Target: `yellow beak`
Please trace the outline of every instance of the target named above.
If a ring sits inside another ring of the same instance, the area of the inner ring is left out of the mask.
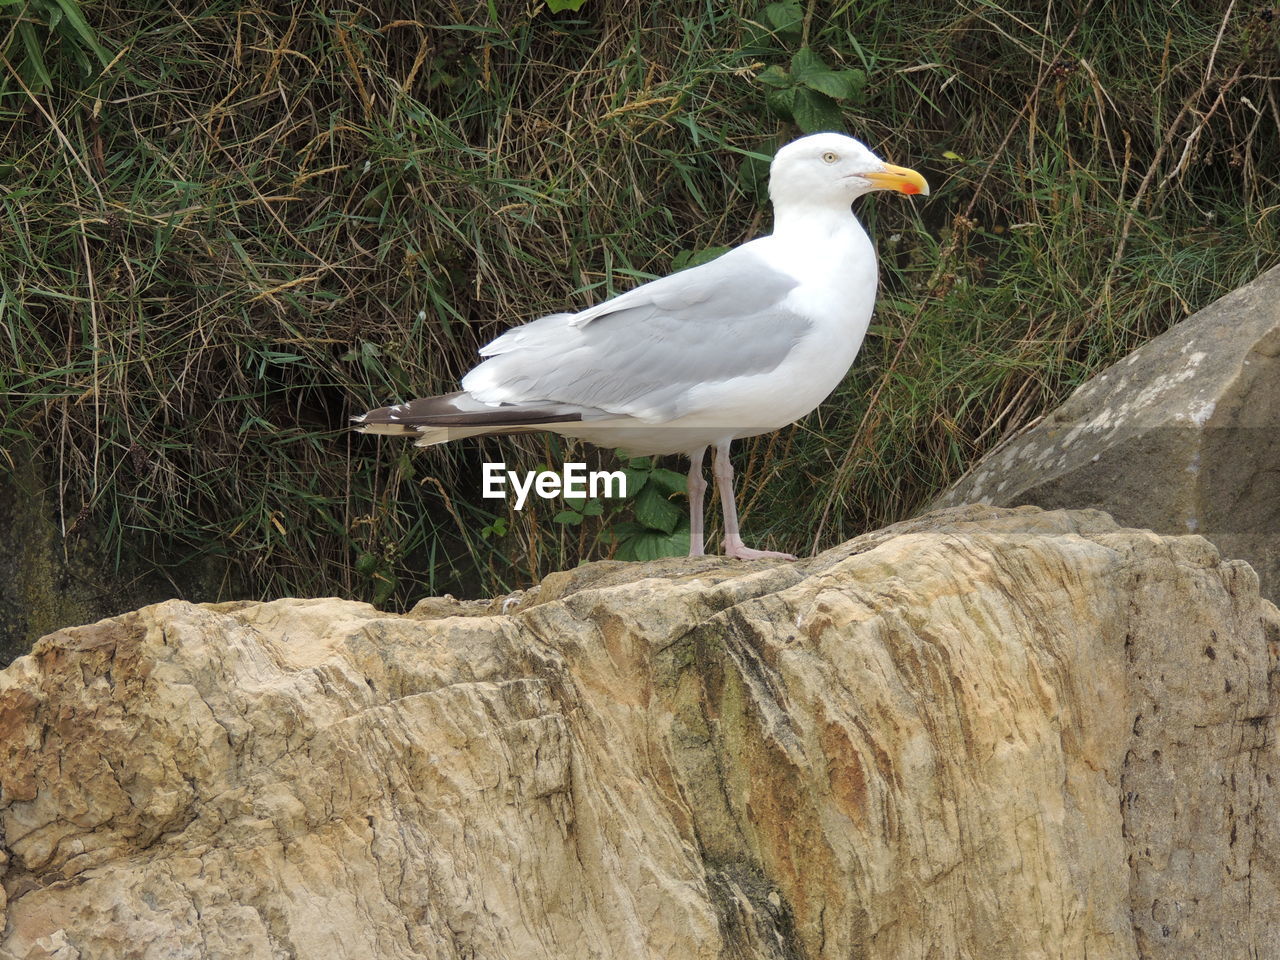
[[[872,182],[876,189],[894,190],[909,195],[930,195],[929,185],[922,175],[911,169],[885,164],[883,172],[867,173],[859,174],[862,178]]]

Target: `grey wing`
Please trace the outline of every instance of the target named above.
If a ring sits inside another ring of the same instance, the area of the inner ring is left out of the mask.
[[[811,328],[811,321],[781,305],[798,281],[771,266],[747,246],[736,249],[704,265],[651,282],[578,314],[553,314],[507,332],[481,351],[488,359],[468,374],[461,385],[471,396],[488,403],[559,402],[661,422],[685,414],[689,392],[695,385],[768,372],[777,367]]]

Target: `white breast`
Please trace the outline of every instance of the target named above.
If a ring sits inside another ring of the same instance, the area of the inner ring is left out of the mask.
[[[733,436],[747,436],[775,429],[801,418],[818,406],[843,380],[858,353],[871,319],[877,283],[877,268],[874,249],[863,229],[848,215],[830,231],[811,230],[784,235],[775,234],[760,241],[771,263],[785,269],[800,281],[784,302],[785,307],[814,321],[810,332],[773,371],[720,383],[701,384],[691,392],[691,409],[705,411],[724,424],[739,424],[742,430]]]

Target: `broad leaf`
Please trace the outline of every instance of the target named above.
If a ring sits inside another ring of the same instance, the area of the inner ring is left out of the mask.
[[[669,534],[674,530],[682,517],[683,511],[664,496],[656,485],[647,484],[636,497],[634,503],[634,512],[636,519],[647,527]]]
[[[798,50],[792,57],[790,73],[798,83],[806,83],[809,77],[816,74],[832,72],[824,60],[810,48],[806,46]]]
[[[794,109],[799,87],[790,87],[785,89],[771,90],[766,94],[766,105],[779,118],[790,121],[794,120]]]
[[[781,66],[773,65],[761,72],[758,76],[758,80],[766,86],[776,89],[784,89],[794,85],[795,79],[785,70]]]
[[[603,541],[620,544],[625,541],[648,531],[647,527],[633,521],[620,521],[612,524],[600,534]]]
[[[656,468],[650,474],[649,481],[667,494],[687,492],[687,478],[685,474],[663,468]]]
[[[629,497],[634,497],[644,488],[647,483],[650,471],[647,469],[636,469],[629,466],[624,467],[622,471],[626,479],[626,492]]]
[[[837,100],[859,100],[866,81],[866,74],[860,70],[852,69],[839,71],[821,71],[810,74],[803,79],[803,84],[810,89],[820,92]]]
[[[825,131],[839,131],[844,125],[843,116],[838,104],[826,95],[807,88],[798,88],[796,92],[793,113],[796,124],[806,133]]]
[[[686,527],[669,534],[664,534],[654,531],[648,531],[628,539],[621,544],[616,554],[616,559],[639,561],[647,561],[688,554],[689,545],[689,532]]]
[[[779,34],[790,35],[799,35],[803,30],[804,9],[799,0],[782,0],[782,2],[769,3],[764,9],[765,17]]]

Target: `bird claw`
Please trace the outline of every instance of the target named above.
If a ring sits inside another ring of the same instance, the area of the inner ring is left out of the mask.
[[[795,555],[782,552],[752,549],[740,544],[735,545],[725,544],[725,557],[744,560],[774,559],[794,561],[798,559]]]

